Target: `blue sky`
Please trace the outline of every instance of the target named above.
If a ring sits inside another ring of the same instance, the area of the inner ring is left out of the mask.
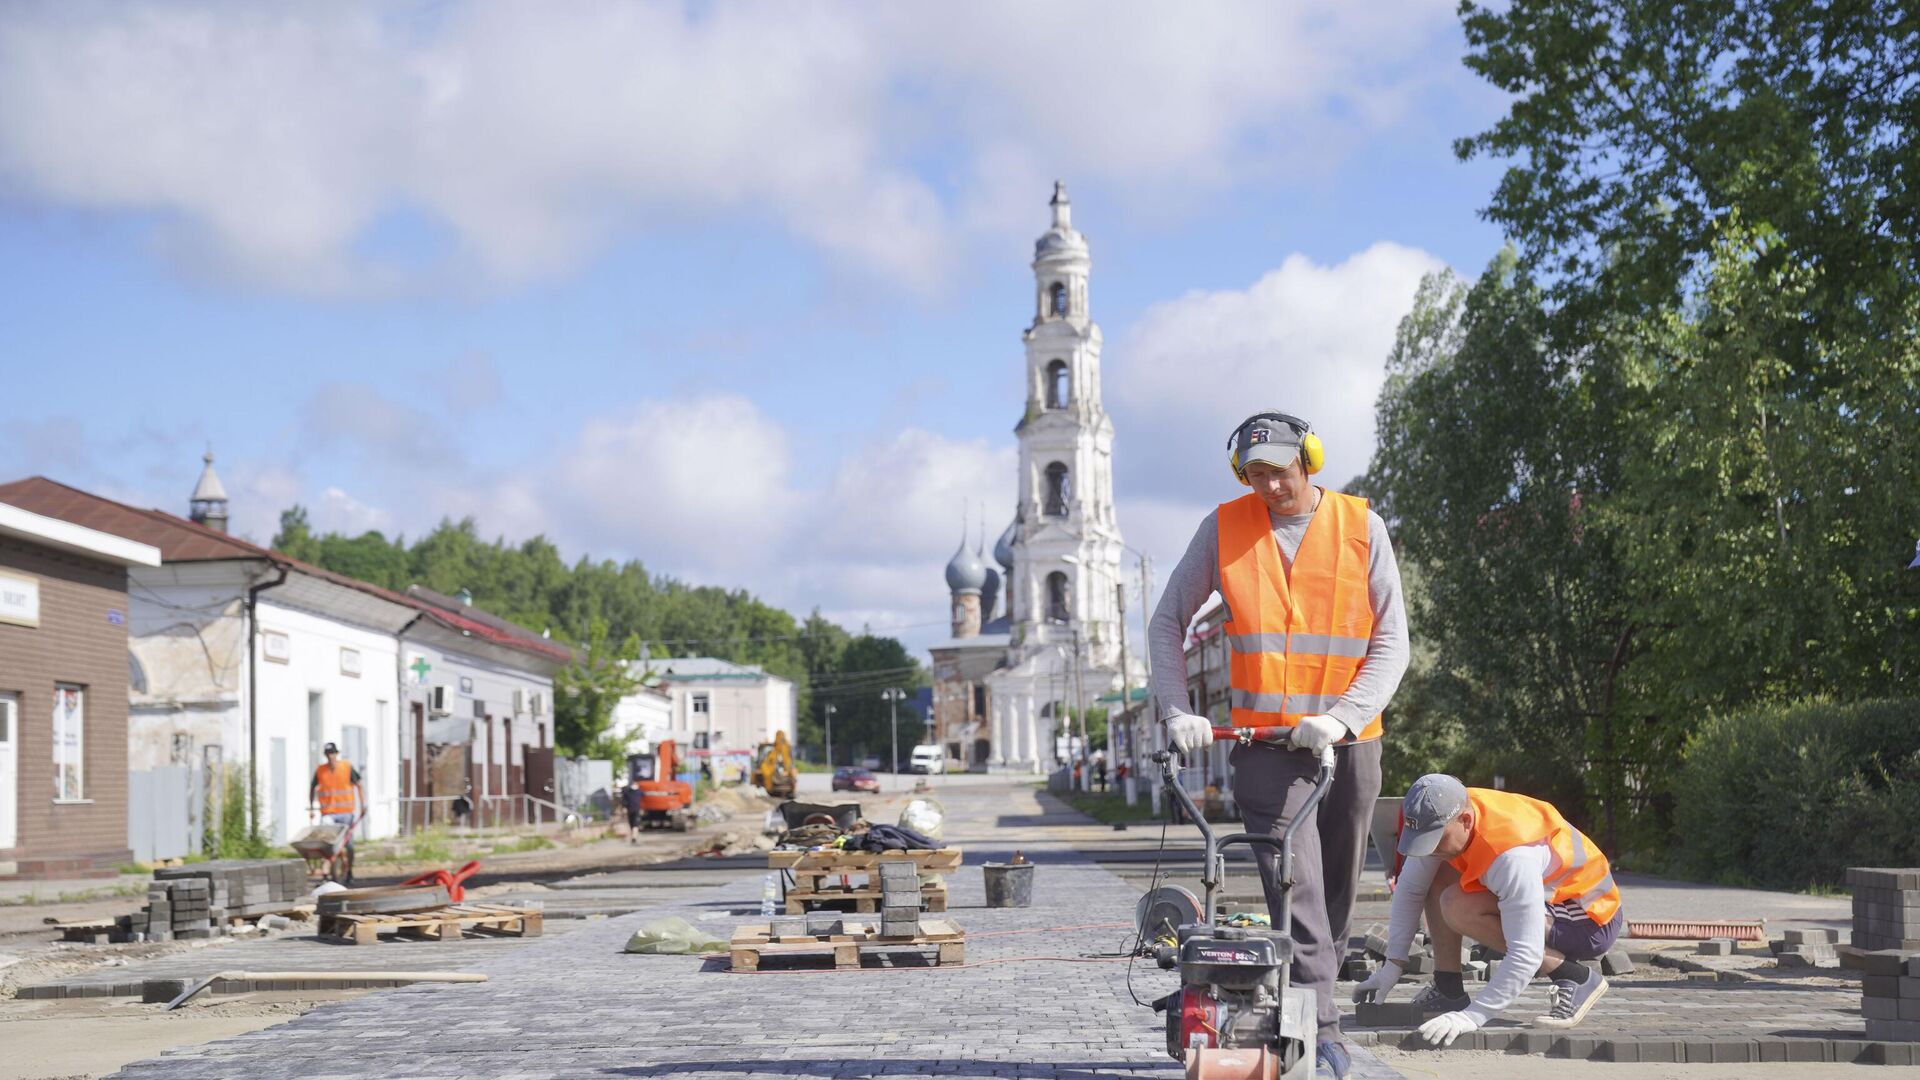
[[[264,541],[283,507],[302,502],[322,527],[418,533],[445,515],[474,515],[488,534],[548,534],[569,554],[640,558],[658,572],[750,589],[778,603],[930,641],[946,608],[940,574],[969,502],[996,533],[1011,515],[1032,240],[1045,228],[1052,179],[1064,179],[1093,250],[1092,309],[1105,334],[1104,395],[1115,420],[1118,510],[1127,538],[1169,568],[1205,509],[1234,493],[1218,448],[1249,399],[1309,416],[1328,438],[1334,482],[1365,468],[1384,349],[1421,273],[1446,266],[1472,275],[1501,242],[1479,217],[1498,167],[1454,161],[1449,143],[1497,117],[1503,101],[1465,72],[1450,2],[1383,0],[1376,4],[878,6],[874,5],[10,5],[0,17],[0,363],[13,420],[0,440],[0,476],[43,474],[130,501],[182,511],[209,442],[233,496],[237,529]]]

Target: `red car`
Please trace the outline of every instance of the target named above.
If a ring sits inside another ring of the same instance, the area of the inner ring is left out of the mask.
[[[882,787],[874,773],[867,769],[851,767],[840,767],[835,770],[831,783],[832,791],[860,791],[878,793]]]

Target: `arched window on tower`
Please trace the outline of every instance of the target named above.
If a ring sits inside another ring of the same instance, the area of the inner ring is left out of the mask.
[[[1067,409],[1071,401],[1071,376],[1067,364],[1061,360],[1053,360],[1046,369],[1046,406],[1050,409]]]
[[[1066,623],[1071,621],[1070,587],[1067,575],[1060,571],[1054,571],[1046,578],[1047,592],[1047,621],[1058,623]]]
[[[1069,303],[1067,286],[1063,283],[1056,282],[1050,287],[1049,294],[1050,299],[1049,304],[1050,314],[1054,316],[1064,316],[1068,314]]]
[[[1046,491],[1044,511],[1047,516],[1063,517],[1068,515],[1068,507],[1072,496],[1070,476],[1066,465],[1059,462],[1053,462],[1045,469]]]

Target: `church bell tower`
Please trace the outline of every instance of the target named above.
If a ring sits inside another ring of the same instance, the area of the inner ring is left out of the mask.
[[[1026,408],[1015,429],[1019,447],[1019,500],[1012,542],[1013,570],[1007,591],[1015,643],[1033,645],[1071,641],[1077,628],[1085,650],[1083,662],[1100,667],[1117,667],[1118,603],[1115,592],[1123,547],[1115,516],[1111,477],[1113,426],[1102,404],[1100,385],[1101,329],[1091,320],[1088,285],[1091,262],[1086,238],[1072,227],[1071,206],[1063,184],[1056,183],[1051,203],[1052,225],[1035,243],[1035,315],[1023,336],[1026,353]]]

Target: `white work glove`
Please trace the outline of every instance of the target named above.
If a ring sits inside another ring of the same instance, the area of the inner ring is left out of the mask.
[[[1357,985],[1352,993],[1352,1000],[1355,1004],[1384,1002],[1387,994],[1403,975],[1402,965],[1388,959],[1366,979]]]
[[[1431,1045],[1438,1047],[1449,1046],[1459,1035],[1476,1029],[1481,1025],[1474,1017],[1463,1011],[1454,1011],[1439,1015],[1425,1022],[1419,1029],[1419,1035]]]
[[[1317,754],[1347,734],[1347,728],[1332,716],[1324,714],[1302,716],[1293,730],[1293,744],[1296,749],[1305,750]]]
[[[1213,742],[1212,723],[1205,718],[1181,711],[1168,719],[1165,724],[1170,744],[1185,758],[1191,760],[1198,752]]]

